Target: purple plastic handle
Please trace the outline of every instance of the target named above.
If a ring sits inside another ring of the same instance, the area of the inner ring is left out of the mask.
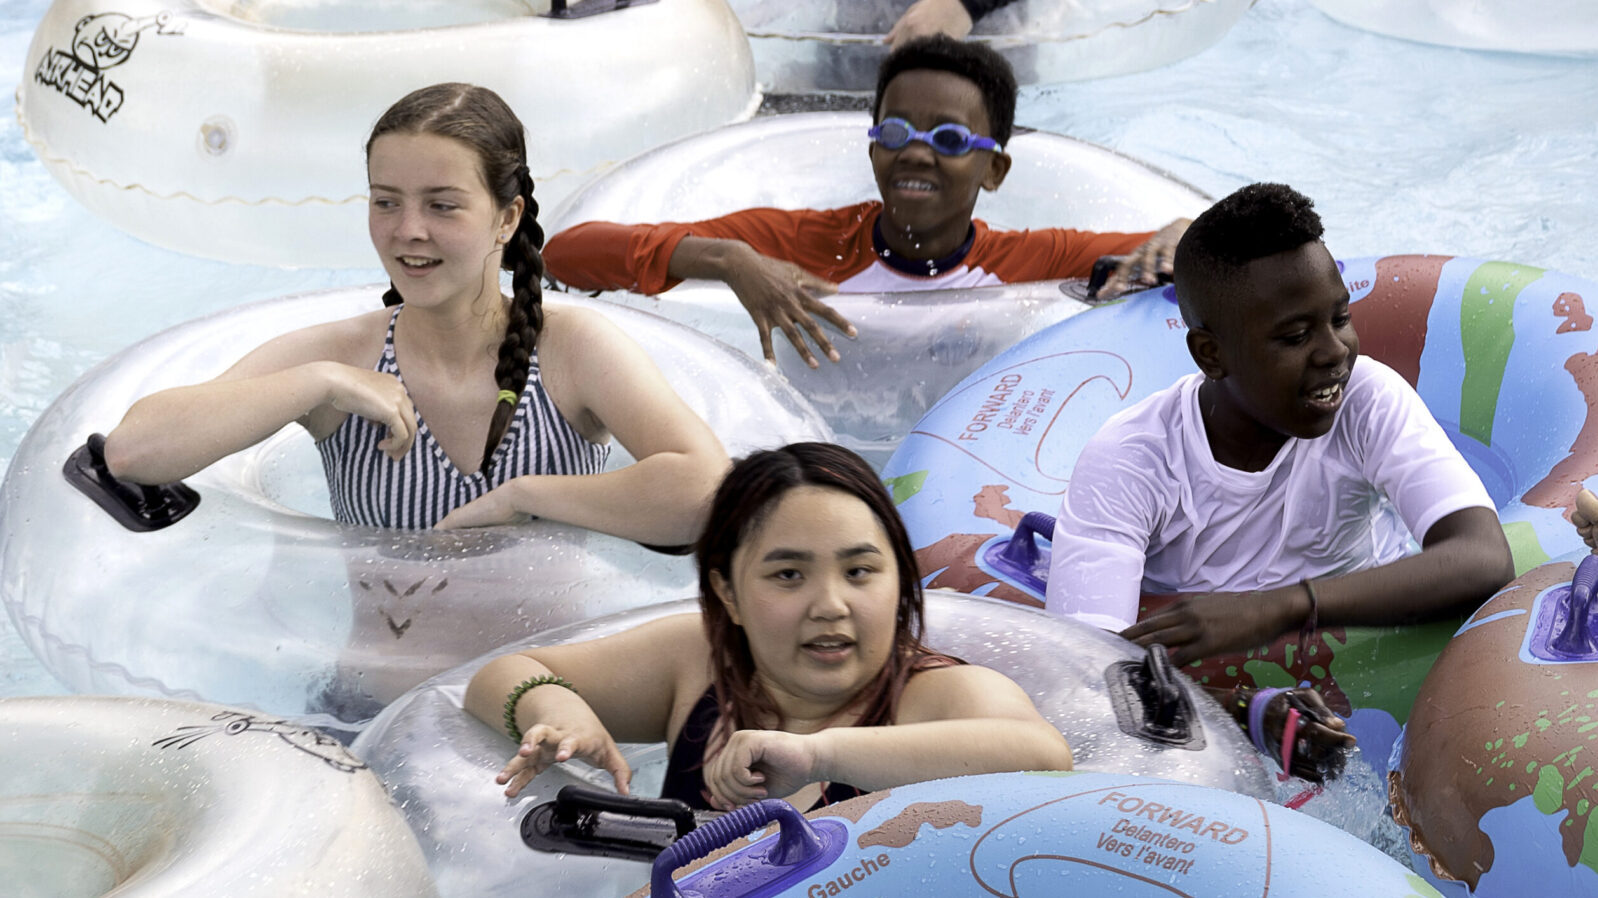
[[[1589,623],[1593,609],[1593,591],[1598,582],[1598,555],[1588,555],[1578,566],[1570,587],[1567,620],[1565,628],[1551,640],[1552,647],[1559,652],[1569,655],[1590,655],[1598,653],[1598,642]]]
[[[1007,561],[1016,565],[1022,570],[1029,570],[1037,562],[1039,555],[1035,540],[1038,534],[1051,541],[1056,524],[1056,518],[1043,512],[1034,511],[1026,513],[1016,528],[1013,536],[999,555]]]
[[[652,868],[651,895],[655,898],[680,898],[672,874],[680,867],[698,859],[776,820],[780,827],[777,847],[767,856],[775,864],[789,867],[823,851],[823,842],[802,815],[785,800],[767,799],[736,810],[704,825],[673,843],[656,858]]]

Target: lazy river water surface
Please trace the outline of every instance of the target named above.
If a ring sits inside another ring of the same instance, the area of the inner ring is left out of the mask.
[[[1286,181],[1314,198],[1326,222],[1328,246],[1340,257],[1422,252],[1504,259],[1592,278],[1598,274],[1598,60],[1464,50],[1413,43],[1357,30],[1335,22],[1303,0],[1260,2],[1215,46],[1178,64],[1139,75],[1024,89],[1017,122],[1097,142],[1161,168],[1217,197],[1256,179]],[[13,100],[33,29],[48,5],[44,0],[0,0],[0,467],[7,465],[24,433],[47,405],[87,368],[144,336],[211,311],[285,293],[380,280],[379,269],[287,270],[210,262],[154,248],[106,224],[77,203],[52,179],[22,136]],[[64,691],[33,659],[8,620],[0,616],[0,696],[51,694]],[[348,164],[361,165],[360,147],[351,146]],[[1071,209],[1059,210],[1061,224],[1071,223]],[[226,79],[226,71],[191,75]],[[540,123],[528,122],[534,142]]]

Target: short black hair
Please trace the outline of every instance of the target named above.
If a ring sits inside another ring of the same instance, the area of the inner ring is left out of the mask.
[[[873,121],[879,120],[885,89],[900,74],[913,70],[930,70],[950,72],[974,83],[982,93],[991,133],[987,135],[1003,146],[1008,143],[1013,129],[1018,86],[1011,65],[995,50],[983,43],[961,41],[939,34],[909,41],[889,54],[879,69],[873,109]]]
[[[1248,263],[1320,240],[1325,230],[1311,200],[1283,183],[1254,183],[1239,189],[1213,205],[1192,222],[1177,245],[1173,262],[1175,288],[1183,318],[1190,327],[1205,326],[1217,300],[1231,292],[1226,288],[1234,283]]]

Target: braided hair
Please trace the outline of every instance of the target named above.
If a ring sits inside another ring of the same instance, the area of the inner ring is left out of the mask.
[[[376,139],[387,134],[433,134],[457,140],[477,152],[483,179],[498,208],[506,209],[519,197],[524,201],[523,213],[501,256],[501,267],[511,272],[512,292],[505,334],[498,351],[495,375],[501,397],[489,427],[481,467],[486,474],[493,455],[515,412],[518,399],[523,390],[543,320],[541,284],[545,269],[540,251],[545,237],[537,221],[538,206],[533,195],[533,182],[526,160],[525,132],[522,123],[501,97],[487,88],[461,83],[443,83],[415,90],[391,106],[376,122],[366,145],[368,160]],[[382,298],[386,307],[403,302],[393,283]]]

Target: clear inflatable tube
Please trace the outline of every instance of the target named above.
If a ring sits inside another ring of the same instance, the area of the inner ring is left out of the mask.
[[[819,410],[845,443],[879,467],[934,401],[984,362],[1022,338],[1086,309],[1081,282],[1056,281],[957,290],[832,296],[826,300],[858,327],[858,339],[834,338],[843,360],[811,370],[779,333],[774,340],[779,369]],[[858,113],[811,113],[761,119],[678,141],[635,158],[596,178],[565,201],[546,219],[551,234],[585,221],[649,222],[701,220],[748,207],[831,208],[877,195],[866,156],[869,116]],[[1060,226],[1102,231],[1147,231],[1206,209],[1211,198],[1166,173],[1101,147],[1049,132],[1023,131],[1007,147],[1015,162],[1000,191],[982,194],[976,215],[995,227],[1011,229]],[[720,284],[686,282],[656,299],[625,293],[606,293],[608,299],[661,314],[724,340],[757,359],[761,354],[755,327],[730,290]]]
[[[528,129],[528,162],[545,208],[591,173],[668,140],[747,118],[758,105],[749,47],[725,0],[662,0],[587,18],[560,20],[537,16],[550,2],[527,4],[490,0],[412,6],[332,0],[316,3],[209,0],[122,0],[111,13],[98,0],[56,0],[35,30],[17,95],[17,114],[25,137],[55,178],[92,211],[129,233],[162,247],[227,261],[300,267],[372,267],[374,259],[365,228],[366,180],[361,151],[377,116],[409,90],[444,81],[466,81],[491,88],[504,97]]]
[[[969,39],[991,44],[1010,61],[1021,84],[1078,81],[1149,70],[1192,56],[1218,41],[1252,4],[1252,0],[1020,0],[984,16],[975,26]],[[760,82],[775,92],[789,93],[832,91],[874,91],[878,67],[889,51],[884,38],[912,0],[818,0],[799,4],[782,0],[731,0],[731,5],[748,33]]]
[[[337,742],[313,730],[239,709],[164,700],[96,697],[12,698],[0,702],[0,842],[0,878],[8,895],[95,896],[113,893],[121,898],[332,896],[343,898],[430,898],[437,895],[414,837],[370,770]]]
[[[659,616],[697,611],[697,603],[682,602],[621,613],[546,633],[486,655],[431,680],[394,702],[359,736],[352,747],[385,781],[418,837],[443,895],[507,896],[524,894],[530,881],[552,894],[621,896],[649,879],[649,865],[638,861],[537,853],[522,846],[516,826],[529,809],[553,799],[562,786],[577,783],[612,789],[608,774],[579,763],[560,764],[537,777],[516,800],[506,801],[492,779],[516,748],[503,732],[473,719],[461,706],[467,681],[490,657],[524,648],[590,639],[627,629]],[[1190,683],[1185,687],[1205,743],[1203,748],[1174,747],[1124,733],[1113,708],[1107,669],[1120,662],[1136,660],[1143,654],[1129,642],[1086,626],[995,601],[939,591],[927,593],[927,642],[935,648],[1006,673],[1031,695],[1042,714],[1068,737],[1079,768],[1161,776],[1267,798],[1274,794],[1262,760],[1227,713]],[[623,745],[623,752],[635,772],[632,789],[636,795],[658,794],[665,767],[664,745]]]
[[[196,511],[174,525],[151,533],[130,533],[64,479],[61,465],[89,433],[114,426],[134,400],[155,390],[214,377],[251,347],[281,332],[378,308],[381,288],[375,286],[306,294],[244,306],[173,328],[134,346],[90,371],[44,412],[19,447],[0,490],[0,597],[21,635],[49,671],[75,691],[213,700],[288,715],[317,714],[325,725],[354,725],[424,678],[513,639],[605,613],[694,594],[696,580],[690,559],[659,554],[626,540],[551,522],[447,532],[397,531],[338,525],[329,519],[325,480],[308,434],[294,426],[189,478],[202,497]],[[571,296],[563,301],[603,311],[644,346],[688,405],[705,418],[732,455],[800,440],[829,440],[833,435],[808,404],[772,372],[708,338],[643,312]],[[631,461],[619,445],[610,454],[613,468]]]

